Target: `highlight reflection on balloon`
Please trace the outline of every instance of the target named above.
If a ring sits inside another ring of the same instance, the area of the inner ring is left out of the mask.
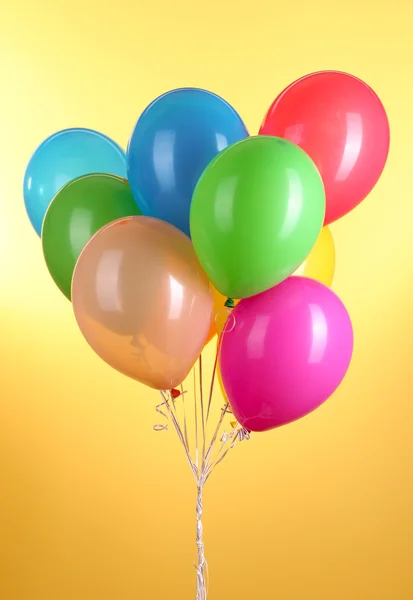
[[[289,277],[277,286],[259,295],[242,300],[234,310],[236,324],[233,330],[223,335],[220,352],[220,367],[222,379],[233,413],[240,424],[252,431],[263,431],[286,424],[304,416],[322,404],[334,392],[345,376],[351,360],[353,348],[353,334],[351,320],[343,303],[328,287],[314,280],[303,277]]]
[[[188,237],[170,224],[149,217],[138,216],[118,220],[101,229],[89,242],[81,253],[73,275],[72,299],[75,316],[81,331],[90,345],[100,357],[117,370],[155,389],[172,389],[183,381],[202,350],[209,330],[213,305],[208,281],[200,266]]]
[[[46,213],[42,229],[42,244],[45,260],[50,273],[56,284],[66,297],[70,299],[72,278],[75,265],[81,251],[88,241],[100,228],[117,219],[128,216],[138,216],[140,212],[134,200],[128,182],[124,179],[110,174],[91,174],[74,179],[63,187],[55,196]]]
[[[204,169],[215,156],[228,146],[248,136],[247,130],[241,118],[232,106],[219,96],[205,90],[194,88],[183,88],[167,92],[152,102],[145,110],[137,122],[129,142],[127,153],[128,171],[128,178],[136,201],[143,214],[162,219],[176,226],[189,236],[189,219],[190,207],[194,189]]]
[[[74,179],[87,174],[98,173],[109,173],[126,179],[127,170],[125,153],[117,144],[106,136],[96,131],[82,128],[74,128],[57,132],[44,140],[31,157],[25,173],[24,182],[24,199],[27,212],[33,226],[40,237],[44,216],[49,205],[56,194],[65,184]]]
[[[311,158],[296,145],[286,140],[269,136],[255,136],[240,141],[221,152],[207,167],[199,180],[192,199],[190,221],[193,244],[200,262],[212,283],[221,294],[238,299],[253,296],[272,287],[290,275],[299,267],[314,245],[322,228],[325,212],[325,197],[323,184],[320,175]]]
[[[328,225],[350,212],[368,195],[376,184],[385,166],[389,152],[390,136],[389,123],[384,107],[376,94],[365,82],[347,73],[335,71],[320,71],[305,76],[295,81],[279,94],[270,107],[261,126],[260,134],[285,138],[300,146],[313,159],[323,179],[326,195],[326,211],[324,224]]]

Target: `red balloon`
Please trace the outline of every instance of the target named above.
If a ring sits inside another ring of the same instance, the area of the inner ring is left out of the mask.
[[[281,137],[289,140],[301,147],[313,160],[317,166],[323,179],[326,193],[326,214],[324,224],[332,223],[351,211],[366,197],[376,184],[384,168],[388,156],[390,135],[388,119],[384,107],[375,92],[365,83],[352,75],[335,71],[322,71],[302,77],[286,88],[275,100],[269,109],[260,129],[260,134]]]

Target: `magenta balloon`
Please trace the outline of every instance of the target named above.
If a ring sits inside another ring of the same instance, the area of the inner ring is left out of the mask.
[[[241,300],[233,312],[235,326],[228,321],[228,331],[223,334],[220,356],[220,368],[222,379],[233,413],[241,425],[252,431],[265,431],[299,419],[315,409],[328,399],[342,381],[349,367],[353,350],[353,332],[350,318],[341,300],[327,287],[311,278],[293,276],[267,291],[256,296]]]

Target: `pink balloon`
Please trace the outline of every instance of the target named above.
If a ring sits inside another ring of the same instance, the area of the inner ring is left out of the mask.
[[[223,333],[220,356],[220,368],[222,379],[233,413],[241,425],[252,431],[265,431],[299,419],[315,409],[331,396],[343,379],[349,367],[353,350],[353,332],[350,318],[341,300],[327,287],[312,279],[294,276],[287,279],[278,285],[256,296],[241,300],[233,312],[235,327],[229,321],[227,331]]]

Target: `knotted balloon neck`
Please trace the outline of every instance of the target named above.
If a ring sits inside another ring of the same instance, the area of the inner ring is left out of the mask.
[[[232,309],[235,308],[235,304],[233,299],[232,298],[228,298],[225,303],[225,307]]]

